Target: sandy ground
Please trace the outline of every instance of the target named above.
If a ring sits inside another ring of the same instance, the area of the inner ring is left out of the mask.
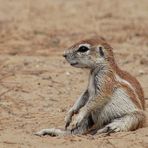
[[[73,136],[61,138],[59,137],[48,137],[50,136],[40,137],[34,136],[33,133],[43,128],[52,127],[64,127],[64,117],[67,111],[79,95],[86,85],[88,72],[80,69],[73,68],[67,64],[62,55],[64,49],[77,41],[96,35],[104,36],[112,46],[118,63],[122,68],[128,71],[140,81],[145,93],[145,98],[148,98],[148,10],[148,0],[136,0],[132,1],[126,0],[85,0],[81,1],[77,0],[28,0],[24,1],[16,0],[0,0],[0,147],[3,148],[51,148],[55,147],[66,148],[64,147],[72,148],[83,147],[87,148],[91,147],[98,148],[127,148],[131,147],[136,148],[148,148],[148,124],[146,123],[145,127],[132,132],[120,133],[113,134],[108,137]],[[146,99],[146,108],[148,111],[148,99]]]

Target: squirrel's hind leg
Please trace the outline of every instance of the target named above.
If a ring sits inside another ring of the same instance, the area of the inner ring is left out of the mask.
[[[73,135],[84,134],[88,133],[89,128],[91,128],[93,124],[94,124],[92,120],[92,116],[90,114],[89,117],[82,123],[80,127],[74,127],[74,128],[70,130],[66,129],[65,130],[63,129],[55,128],[51,128],[43,129],[36,133],[35,134],[35,135],[40,136],[49,135],[53,137],[56,136],[62,136]]]
[[[65,130],[54,128],[51,128],[47,129],[43,129],[36,133],[35,134],[35,135],[40,136],[49,135],[53,137],[56,136],[64,136],[72,134],[71,133],[71,131],[69,130]]]
[[[97,134],[101,134],[104,133],[108,134],[116,132],[125,132],[135,130],[140,127],[142,127],[143,124],[145,120],[145,116],[143,111],[135,111],[135,112],[122,116],[124,117],[118,118],[114,120],[110,123],[108,124],[103,128],[98,130],[97,133]]]

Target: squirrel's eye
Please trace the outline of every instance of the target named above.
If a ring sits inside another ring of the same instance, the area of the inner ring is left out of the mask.
[[[89,50],[89,48],[85,46],[80,46],[82,47],[78,47],[80,48],[76,51],[81,52],[85,52]]]

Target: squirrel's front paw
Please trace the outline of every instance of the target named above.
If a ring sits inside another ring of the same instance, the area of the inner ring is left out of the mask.
[[[67,129],[67,128],[70,124],[72,120],[72,117],[68,116],[66,116],[65,119],[65,129]]]
[[[82,112],[80,113],[79,114],[73,122],[72,126],[73,128],[77,128],[80,127],[83,122],[86,118],[85,114],[83,114]]]
[[[65,129],[67,129],[67,128],[70,124],[71,123],[73,114],[74,114],[72,110],[70,110],[65,118]]]

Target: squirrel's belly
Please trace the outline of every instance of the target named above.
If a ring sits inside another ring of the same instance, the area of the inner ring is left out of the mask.
[[[101,127],[102,126],[107,123],[116,118],[118,118],[124,115],[134,111],[138,110],[138,109],[135,105],[131,100],[127,94],[123,89],[119,88],[114,92],[114,93],[110,100],[104,107],[101,111],[101,113],[99,110],[93,113],[92,112],[92,116],[95,122],[97,119],[98,125],[99,123]]]

